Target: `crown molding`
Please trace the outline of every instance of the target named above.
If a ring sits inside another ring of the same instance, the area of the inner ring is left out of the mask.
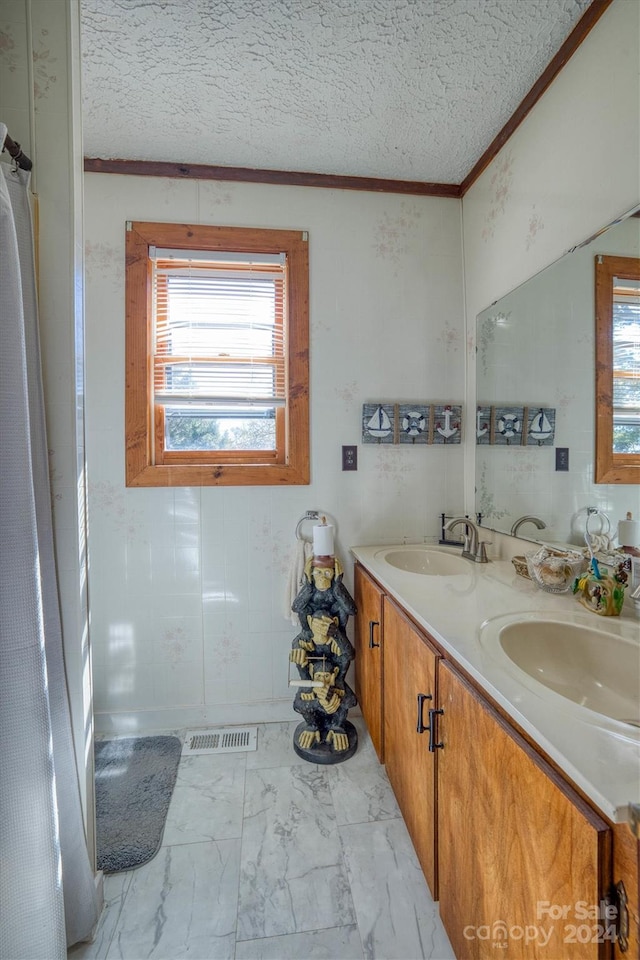
[[[153,161],[117,159],[84,158],[84,172],[192,179],[214,180],[339,189],[408,194],[460,198],[460,185],[325,174],[306,172],[288,171]]]

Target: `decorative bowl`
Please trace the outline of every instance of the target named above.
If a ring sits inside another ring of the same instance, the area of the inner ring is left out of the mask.
[[[530,577],[539,588],[550,593],[560,593],[567,592],[573,585],[576,579],[588,566],[588,561],[584,556],[577,552],[555,550],[551,548],[543,547],[534,553],[525,554]]]

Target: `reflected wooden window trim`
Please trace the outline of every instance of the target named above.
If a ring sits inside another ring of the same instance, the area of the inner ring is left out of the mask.
[[[598,484],[640,484],[640,454],[630,453],[613,453],[613,428],[614,414],[613,391],[613,286],[614,278],[640,280],[640,258],[618,257],[598,255],[595,259],[596,371],[596,408],[595,412],[596,430],[595,473],[594,482]]]

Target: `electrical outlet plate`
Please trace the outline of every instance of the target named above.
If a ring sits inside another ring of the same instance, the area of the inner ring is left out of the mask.
[[[569,471],[569,447],[556,447],[556,463],[555,467],[556,471]]]
[[[357,470],[357,446],[353,445],[342,445],[342,471],[353,471]]]

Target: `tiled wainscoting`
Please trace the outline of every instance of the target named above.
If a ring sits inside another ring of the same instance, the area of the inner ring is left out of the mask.
[[[182,758],[160,852],[150,863],[136,870],[105,878],[107,905],[94,943],[71,949],[69,959],[104,958],[182,960],[319,958],[397,960],[451,960],[453,953],[428,890],[383,767],[378,762],[361,719],[355,718],[360,740],[358,751],[349,761],[333,766],[312,765],[295,755],[291,735],[298,721],[259,725],[257,752]]]

